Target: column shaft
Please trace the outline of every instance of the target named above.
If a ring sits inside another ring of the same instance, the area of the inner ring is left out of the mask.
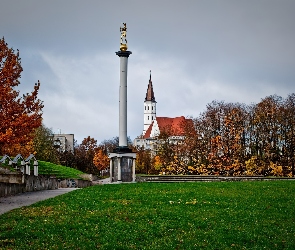
[[[128,57],[120,57],[120,80],[119,101],[119,146],[127,146],[127,73]]]
[[[131,159],[133,160],[132,171],[132,181],[135,182],[136,176],[135,177],[135,172],[136,158]]]

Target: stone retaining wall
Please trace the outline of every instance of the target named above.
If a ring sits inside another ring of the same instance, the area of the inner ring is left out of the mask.
[[[167,182],[165,183],[174,182],[210,182],[217,181],[215,182],[228,181],[267,181],[284,180],[288,180],[295,181],[295,178],[279,177],[275,177],[253,176],[213,176],[191,175],[141,175],[137,175],[136,178],[136,182]]]
[[[16,173],[8,172],[10,173],[0,174],[0,183],[8,183],[19,184],[23,184],[24,182],[24,176],[23,174],[19,172],[20,173]]]
[[[43,190],[50,190],[57,189],[58,187],[58,182],[56,178],[54,177],[40,176],[42,175],[36,176],[27,176],[26,174],[25,179],[26,192],[36,191]]]
[[[36,191],[43,190],[49,190],[61,188],[74,187],[82,188],[87,187],[92,185],[92,182],[87,180],[77,180],[71,179],[63,180],[59,180],[54,177],[43,176],[41,175],[37,176],[25,175],[19,176],[9,175],[10,179],[6,176],[3,175],[0,184],[0,197],[8,196],[13,195],[20,193]]]
[[[65,179],[63,180],[59,180],[58,183],[58,188],[62,188],[75,187],[82,188],[90,186],[92,186],[92,182],[87,180],[70,179]]]
[[[25,185],[23,184],[6,183],[0,183],[0,197],[8,196],[10,195],[14,195],[20,193],[25,192]]]
[[[40,190],[44,190],[57,189],[58,187],[58,183],[56,179],[56,178],[47,177],[39,175],[40,176],[32,176],[26,175],[22,176],[22,182],[16,181],[14,183],[15,176],[11,175],[12,180],[9,180],[5,182],[0,182],[0,197],[18,194],[19,193],[36,191]]]

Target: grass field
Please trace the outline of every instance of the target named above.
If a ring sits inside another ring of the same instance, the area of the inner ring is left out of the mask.
[[[70,193],[9,212],[0,216],[0,249],[162,249],[295,249],[295,181],[265,181],[263,182],[227,182],[195,183],[145,183],[95,186],[74,191]]]
[[[65,179],[83,179],[83,177],[86,174],[76,169],[56,164],[48,162],[42,161],[38,161],[38,173],[42,175],[46,175],[55,176],[56,178]],[[14,172],[15,170],[14,168],[10,166],[6,163],[0,165],[0,166]],[[33,166],[31,166],[32,171],[33,170]],[[0,168],[0,172],[1,172],[1,168]]]
[[[82,179],[81,177],[84,173],[76,169],[48,162],[42,161],[38,161],[38,170],[39,174],[43,175],[47,175],[56,176],[57,178],[64,179]]]

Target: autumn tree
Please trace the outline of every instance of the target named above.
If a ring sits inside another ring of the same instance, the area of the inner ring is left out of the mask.
[[[284,117],[283,136],[284,134],[284,144],[282,148],[282,153],[284,157],[284,161],[285,165],[290,166],[291,166],[292,171],[292,175],[295,176],[295,95],[294,93],[289,95],[285,101]]]
[[[222,102],[213,101],[211,104],[207,104],[207,108],[195,121],[198,137],[200,141],[199,146],[199,158],[201,158],[201,162],[199,163],[199,167],[204,165],[207,167],[206,174],[214,174],[218,172],[223,171],[223,168],[226,158],[222,156],[224,155],[224,140],[223,136],[224,130],[224,111],[225,104]],[[203,170],[203,167],[200,168]]]
[[[77,169],[78,169],[86,173],[98,174],[99,173],[93,162],[93,157],[94,159],[95,152],[97,149],[97,140],[89,136],[85,138],[84,138],[81,144],[76,147],[75,150],[75,160]]]
[[[74,146],[74,151],[70,150],[59,151],[55,148],[58,154],[58,160],[59,164],[69,167],[73,168],[78,169],[77,162],[77,161],[79,162],[78,156],[77,158],[75,154],[75,149],[76,147]],[[76,144],[76,141],[74,141],[74,145]]]
[[[33,143],[33,147],[35,156],[37,159],[54,163],[60,163],[59,160],[59,152],[54,148],[53,141],[53,134],[52,130],[48,128],[43,124],[41,126],[37,128],[34,132]]]
[[[94,155],[93,159],[93,163],[98,170],[101,171],[107,169],[109,167],[109,163],[110,161],[108,156],[104,151],[102,148],[97,148]]]
[[[279,126],[277,137],[277,148],[278,154],[276,160],[277,161],[273,161],[274,165],[280,165],[282,168],[283,174],[289,176],[295,176],[295,114],[295,93],[289,95],[286,99],[282,100],[278,109],[277,118],[278,116],[278,128]]]
[[[3,37],[0,41],[0,118],[0,155],[7,154],[14,155],[20,153],[27,155],[32,151],[32,139],[34,134],[34,130],[40,126],[42,121],[42,112],[43,104],[37,97],[40,85],[39,81],[35,84],[34,89],[30,94],[28,93],[20,97],[20,93],[15,89],[20,83],[19,79],[23,70],[21,66],[21,60],[19,56],[19,51],[15,52],[13,49],[8,47],[8,46]]]
[[[294,176],[295,170],[295,94],[291,94],[285,99],[276,95],[264,97],[258,104],[247,105],[239,103],[226,103],[222,101],[214,101],[208,104],[205,111],[192,121],[190,119],[186,119],[182,127],[183,134],[182,139],[174,140],[172,139],[175,132],[169,127],[163,131],[156,139],[157,143],[156,159],[153,163],[157,162],[157,166],[164,172],[172,174],[185,174],[187,173],[213,175],[264,175],[287,176]],[[140,152],[137,160],[140,170],[143,171],[144,161],[143,152]]]
[[[257,155],[261,160],[267,164],[271,162],[277,163],[280,157],[279,140],[280,131],[281,127],[280,108],[282,104],[282,98],[278,96],[268,96],[260,101],[256,106],[254,110],[254,117],[253,122],[255,129],[256,135],[255,142],[257,151]]]
[[[172,134],[171,127],[172,126],[167,126],[160,134],[157,138],[157,155],[162,164],[162,170],[167,171],[169,171],[169,167],[171,162],[173,162],[175,152],[174,149],[174,145],[171,144],[169,139]]]
[[[164,128],[162,130],[160,134],[157,138],[157,145],[158,143],[157,150],[158,162],[161,162],[161,172],[164,172],[168,174],[187,174],[187,159],[182,149],[183,143],[183,137],[182,133],[177,136],[179,138],[175,139],[172,137],[180,131],[176,131],[170,124]]]
[[[194,124],[192,119],[185,119],[181,124],[182,132],[183,130],[182,136],[179,137],[180,141],[179,145],[179,153],[185,162],[190,166],[195,165],[197,161],[197,151],[196,151],[198,147],[198,138]]]
[[[246,141],[247,117],[246,106],[238,103],[227,103],[223,105],[223,113],[221,129],[221,142],[222,144],[220,154],[225,171],[233,170],[233,164],[237,164],[238,162],[242,163],[246,160],[245,156],[246,152]]]
[[[150,149],[145,149],[142,147],[138,147],[133,150],[136,152],[136,173],[141,174],[153,174],[158,173],[158,170],[155,169],[154,162],[154,158]]]

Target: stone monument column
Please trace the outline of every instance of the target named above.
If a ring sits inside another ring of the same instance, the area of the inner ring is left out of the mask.
[[[119,100],[119,147],[127,147],[127,77],[128,59],[129,55],[133,53],[130,51],[119,51],[115,53],[120,57],[120,79]]]
[[[116,52],[116,55],[120,57],[120,78],[119,101],[119,145],[114,151],[114,152],[109,154],[110,160],[110,172],[111,182],[135,182],[135,164],[136,154],[132,152],[132,150],[128,148],[127,141],[127,79],[128,59],[132,52],[127,50],[128,49],[126,36],[127,30],[126,23],[123,23],[123,27],[124,28],[120,27],[121,36],[120,47],[120,51]]]

